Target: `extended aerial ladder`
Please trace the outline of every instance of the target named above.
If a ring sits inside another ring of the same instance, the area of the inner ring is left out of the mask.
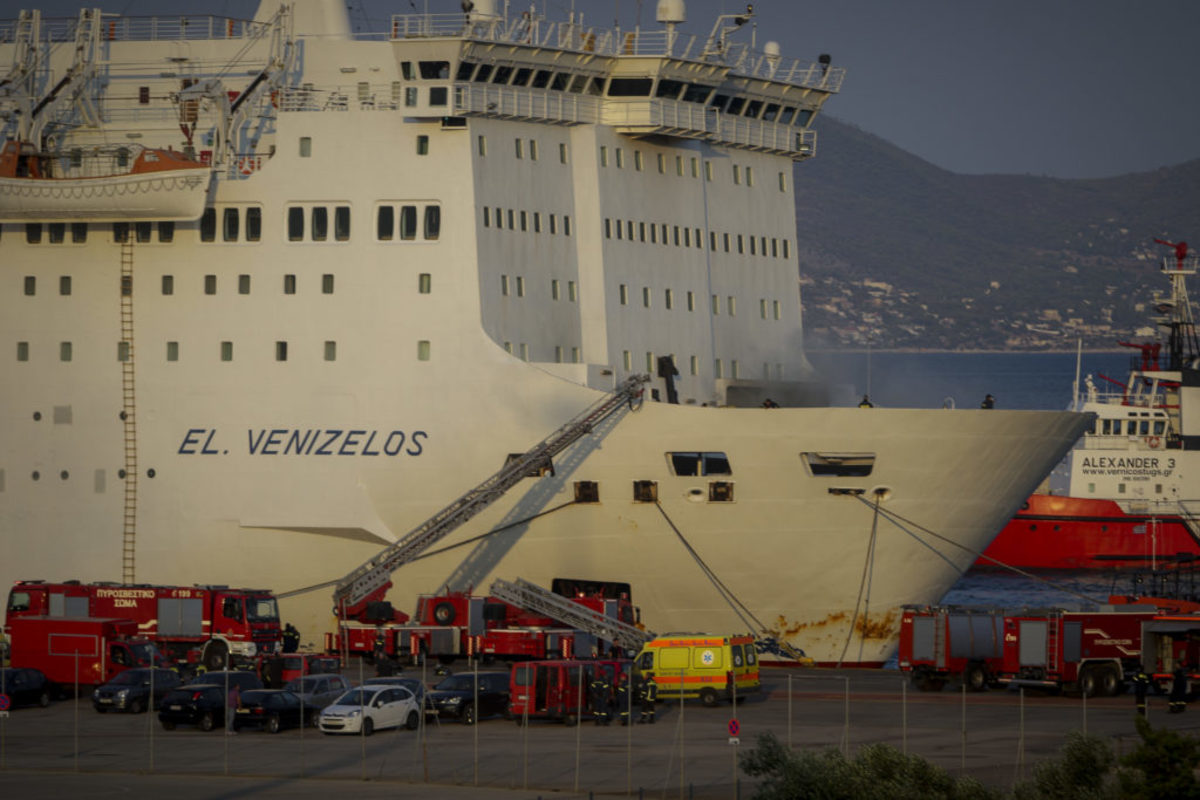
[[[434,515],[339,581],[334,592],[335,612],[343,621],[363,616],[369,604],[380,601],[392,585],[390,577],[396,570],[417,558],[430,547],[491,505],[528,475],[540,473],[552,467],[551,459],[589,433],[600,423],[640,397],[643,385],[650,379],[645,375],[635,375],[626,379],[614,391],[585,410],[519,457],[511,458],[499,471]]]
[[[490,595],[517,607],[549,617],[570,627],[587,632],[601,639],[615,643],[623,649],[636,651],[655,637],[654,633],[606,615],[517,577],[514,583],[497,578],[491,585]]]

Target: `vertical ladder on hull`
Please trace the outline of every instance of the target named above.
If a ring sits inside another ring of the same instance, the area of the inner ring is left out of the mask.
[[[122,375],[122,411],[124,454],[124,498],[122,552],[122,583],[135,583],[136,524],[138,471],[135,402],[135,363],[133,307],[133,235],[131,230],[121,247],[120,300]]]
[[[1046,669],[1048,678],[1058,673],[1061,668],[1059,656],[1060,652],[1060,636],[1062,624],[1061,614],[1052,614],[1047,621],[1046,656]]]
[[[638,650],[656,635],[652,632],[641,629],[636,626],[607,616],[529,582],[517,578],[515,583],[496,578],[489,591],[491,595],[520,608],[549,617],[578,630],[582,630],[599,638],[619,645],[626,650]]]

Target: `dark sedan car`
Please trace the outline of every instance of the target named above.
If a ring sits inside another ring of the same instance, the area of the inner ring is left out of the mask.
[[[180,678],[173,670],[163,669],[137,668],[127,670],[119,674],[110,682],[96,688],[92,695],[92,703],[97,712],[103,713],[109,710],[126,711],[133,713],[141,713],[149,708],[158,708],[167,693],[180,685]],[[153,702],[151,702],[151,693],[153,689]]]
[[[213,671],[200,673],[187,682],[187,685],[215,685],[223,688],[227,686],[231,688],[236,685],[240,692],[264,688],[261,679],[253,672],[241,670],[230,670],[228,671]]]
[[[303,707],[299,697],[289,690],[249,690],[241,694],[241,704],[237,709],[233,724],[234,731],[249,727],[259,727],[270,733],[277,733],[286,727],[302,727],[311,719],[314,709]]]
[[[0,688],[8,697],[12,706],[35,705],[46,707],[50,704],[50,699],[55,690],[53,685],[40,670],[28,668],[2,668],[0,672]]]
[[[175,688],[166,695],[160,706],[159,718],[164,729],[173,730],[179,724],[197,725],[201,730],[208,731],[225,724],[226,695],[223,686],[200,684],[191,684]]]
[[[428,695],[429,702],[440,717],[457,719],[465,724],[473,724],[476,720],[474,673],[464,673],[448,677],[436,684]],[[478,718],[506,713],[509,701],[509,673],[494,673],[478,673]]]

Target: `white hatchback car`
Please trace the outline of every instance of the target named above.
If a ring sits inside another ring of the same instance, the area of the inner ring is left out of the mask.
[[[418,703],[410,691],[400,686],[377,685],[361,687],[349,690],[321,712],[318,724],[321,731],[327,734],[342,733],[358,733],[369,736],[374,730],[402,726],[412,731],[419,726],[421,716]]]

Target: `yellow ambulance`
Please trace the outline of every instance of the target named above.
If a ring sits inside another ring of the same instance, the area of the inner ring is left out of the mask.
[[[654,677],[658,698],[699,698],[705,706],[715,706],[720,699],[732,701],[735,691],[738,698],[760,690],[759,670],[753,637],[748,635],[718,636],[703,634],[672,634],[658,637],[644,645],[636,660],[637,669],[643,678]]]

